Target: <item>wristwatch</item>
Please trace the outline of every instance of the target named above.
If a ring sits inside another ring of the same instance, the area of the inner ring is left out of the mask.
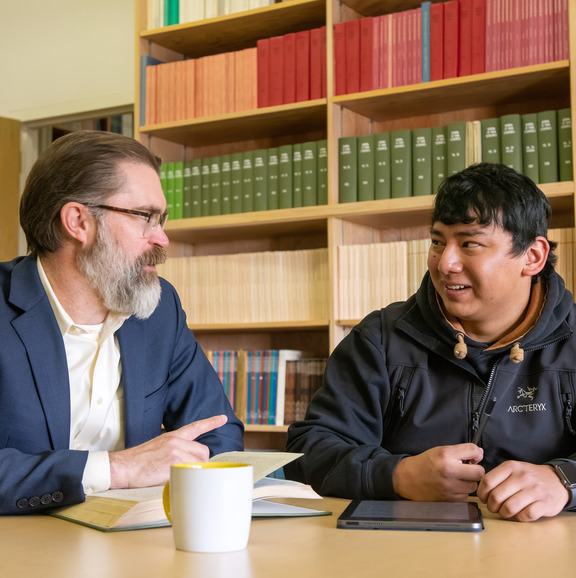
[[[565,509],[570,509],[576,507],[576,463],[569,461],[565,461],[561,462],[555,462],[549,465],[553,466],[555,472],[564,486],[570,494],[570,501],[565,507]]]

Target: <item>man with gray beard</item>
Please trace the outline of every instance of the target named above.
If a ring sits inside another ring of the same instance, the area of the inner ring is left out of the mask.
[[[217,376],[186,323],[186,317],[173,286],[158,277],[155,266],[165,261],[168,239],[163,229],[168,216],[159,178],[160,160],[137,141],[116,134],[81,130],[58,139],[40,156],[29,174],[21,201],[20,216],[30,255],[0,264],[0,514],[38,513],[48,508],[82,502],[87,494],[111,489],[155,486],[167,482],[171,463],[206,461],[213,454],[242,449],[242,425],[233,412]]]

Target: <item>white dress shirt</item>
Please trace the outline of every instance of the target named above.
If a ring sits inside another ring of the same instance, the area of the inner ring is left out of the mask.
[[[121,379],[120,349],[114,333],[120,328],[126,318],[110,312],[102,324],[94,325],[82,325],[75,323],[65,311],[55,295],[38,257],[37,261],[40,278],[47,294],[63,337],[69,373],[71,410],[70,449],[89,451],[82,482],[86,494],[107,490],[110,486],[110,468],[108,452],[124,449],[124,441],[123,393]]]

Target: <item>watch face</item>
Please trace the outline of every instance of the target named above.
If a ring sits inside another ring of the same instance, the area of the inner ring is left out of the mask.
[[[576,489],[576,464],[569,462],[564,462],[560,464],[556,464],[556,469],[559,476],[565,486],[571,489]]]

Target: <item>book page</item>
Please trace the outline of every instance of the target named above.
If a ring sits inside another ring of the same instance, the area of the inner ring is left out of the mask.
[[[280,452],[255,452],[237,451],[219,454],[211,458],[210,461],[219,462],[232,462],[249,464],[253,466],[255,483],[264,477],[303,455],[302,453]]]

